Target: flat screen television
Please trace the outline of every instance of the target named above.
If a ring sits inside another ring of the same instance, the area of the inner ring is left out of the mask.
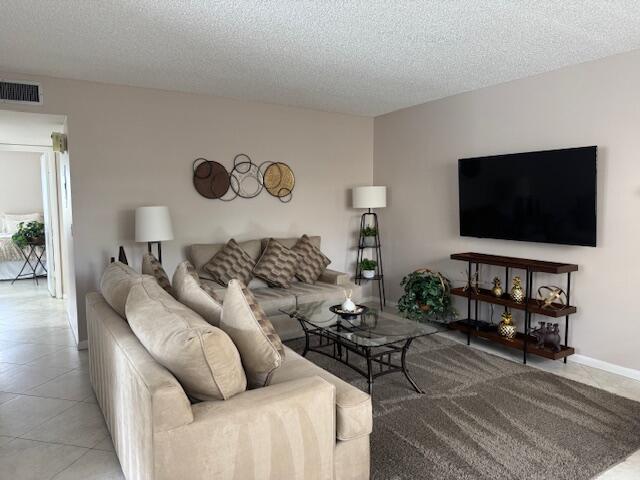
[[[459,159],[458,165],[459,183],[459,211],[460,235],[465,236],[572,245],[596,246],[596,216],[597,146]]]

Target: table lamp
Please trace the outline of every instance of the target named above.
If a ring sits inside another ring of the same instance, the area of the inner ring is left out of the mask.
[[[362,271],[360,264],[364,257],[364,250],[368,248],[374,249],[376,258],[376,273],[373,279],[378,281],[380,304],[381,310],[386,303],[383,273],[381,248],[379,230],[379,221],[376,213],[371,210],[386,207],[386,186],[361,186],[353,188],[352,193],[352,207],[358,209],[367,209],[367,211],[361,215],[360,230],[358,246],[358,255],[356,267],[356,282],[358,286],[363,278]],[[371,227],[375,229],[375,240],[374,245],[367,244],[363,235],[365,227]]]
[[[171,220],[169,210],[167,206],[144,206],[135,209],[135,242],[147,242],[148,246],[148,252],[152,253],[152,243],[157,243],[158,261],[162,264],[161,242],[174,239]]]

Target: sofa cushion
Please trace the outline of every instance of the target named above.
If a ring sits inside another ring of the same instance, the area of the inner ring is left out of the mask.
[[[100,285],[100,289],[101,293],[107,302],[121,317],[126,318],[125,309],[127,298],[132,287],[137,283],[141,281],[142,276],[130,267],[120,262],[113,262],[107,266],[101,278]]]
[[[176,299],[190,308],[200,315],[209,323],[215,326],[219,325],[220,320],[222,313],[222,300],[218,295],[217,290],[206,284],[201,282],[192,264],[188,261],[184,261],[178,265],[173,277],[173,283]]]
[[[278,384],[305,377],[318,376],[333,384],[336,388],[336,435],[338,440],[349,440],[370,434],[372,430],[372,408],[371,397],[366,393],[319,367],[285,346],[286,357],[282,365],[274,373],[271,380],[272,385]]]
[[[259,288],[251,291],[260,306],[268,316],[279,314],[281,309],[296,306],[296,298],[288,289],[278,288]]]
[[[246,390],[246,378],[238,351],[230,338],[224,331],[209,324],[200,316],[176,300],[160,287],[155,280],[145,276],[142,281],[131,289],[126,305],[126,313],[132,330],[140,341],[156,361],[173,373],[189,395],[200,400],[224,400]]]
[[[226,243],[221,243],[217,244],[195,244],[190,246],[188,250],[189,259],[196,269],[197,272],[200,277],[212,280],[213,279],[209,273],[203,268],[211,259],[218,252],[225,247]],[[261,240],[247,240],[249,241],[237,242],[241,249],[245,252],[255,261],[259,258],[262,251],[262,247]]]
[[[288,237],[286,238],[273,238],[278,242],[284,246],[291,249],[298,241],[300,237]],[[321,236],[307,236],[312,244],[319,249],[321,244]],[[261,240],[261,252],[266,247],[268,242],[270,238],[265,238]]]
[[[326,269],[331,262],[331,260],[323,254],[320,250],[311,240],[307,235],[303,235],[292,248],[292,251],[297,252],[300,258],[296,268],[296,277],[303,282],[310,284],[314,283]]]
[[[298,281],[292,283],[288,291],[296,297],[299,304],[314,302],[335,301],[336,304],[344,302],[345,296],[345,287],[340,285],[335,285],[317,282],[313,285]],[[354,300],[359,300],[358,296],[353,296]]]
[[[281,364],[284,357],[283,346],[279,337],[265,313],[249,290],[240,281],[233,279],[229,283],[223,304],[223,311],[220,326],[233,340],[239,351],[250,388],[254,388],[268,385],[273,373]]]
[[[241,280],[244,284],[248,284],[252,276],[252,271],[255,264],[254,260],[244,251],[234,239],[232,239],[206,263],[203,268],[211,277],[215,281],[224,286],[228,286],[230,279],[236,279]]]
[[[161,263],[150,253],[145,253],[143,257],[142,266],[142,274],[153,276],[164,290],[175,298],[175,294],[168,276]]]
[[[300,255],[279,243],[275,239],[270,239],[267,244],[259,260],[253,270],[253,274],[257,277],[263,279],[269,286],[273,287],[288,288],[291,280],[294,276],[296,272],[297,266],[301,261]]]

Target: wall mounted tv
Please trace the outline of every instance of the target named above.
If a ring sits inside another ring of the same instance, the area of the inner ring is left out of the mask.
[[[458,165],[459,181],[459,208],[460,234],[464,236],[587,246],[596,246],[596,218],[597,146],[459,159]]]

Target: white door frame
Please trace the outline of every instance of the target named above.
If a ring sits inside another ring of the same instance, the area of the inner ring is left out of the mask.
[[[60,216],[58,200],[59,195],[58,190],[58,177],[55,154],[52,151],[41,155],[41,172],[46,245],[48,278],[47,279],[49,291],[52,296],[59,299],[63,298],[62,267],[62,260],[60,230]]]

